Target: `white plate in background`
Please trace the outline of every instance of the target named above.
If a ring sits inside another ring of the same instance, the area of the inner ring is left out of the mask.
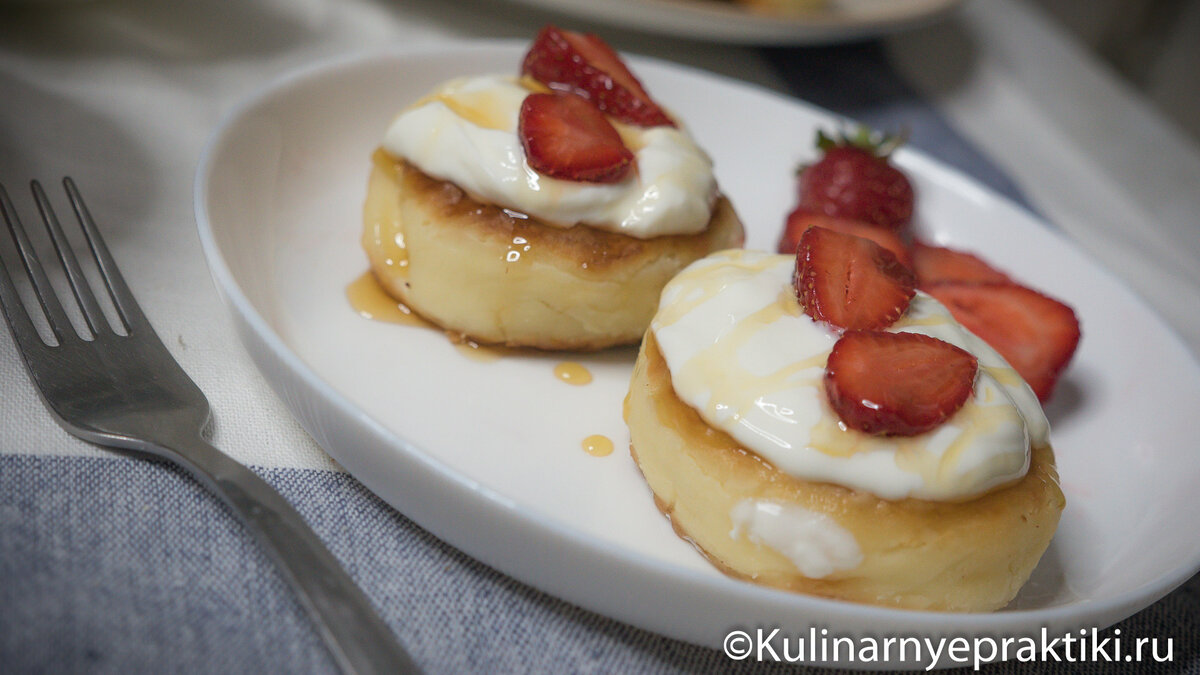
[[[1200,368],[1170,330],[1120,282],[1025,212],[982,186],[918,153],[902,150],[897,156],[918,190],[918,229],[929,239],[977,251],[1012,275],[1073,305],[1082,321],[1084,339],[1048,410],[1067,507],[1051,549],[1012,607],[991,614],[952,614],[890,610],[781,592],[726,578],[674,535],[625,449],[629,439],[620,415],[635,352],[631,348],[595,354],[511,354],[490,363],[466,357],[438,331],[363,320],[349,305],[344,289],[367,268],[359,246],[360,214],[372,152],[395,113],[446,78],[514,69],[526,44],[484,43],[375,54],[317,64],[270,85],[245,102],[217,129],[202,158],[196,182],[196,209],[202,242],[219,290],[232,310],[240,335],[262,372],[303,425],[340,464],[386,501],[448,543],[526,583],[602,614],[670,636],[716,647],[732,626],[777,626],[797,636],[813,625],[839,635],[1017,636],[1109,625],[1152,603],[1200,569],[1197,439],[1200,404]],[[748,247],[772,248],[794,196],[794,166],[810,157],[814,130],[837,121],[825,112],[752,86],[656,61],[631,58],[633,68],[658,100],[679,114],[715,160],[718,179],[748,227]],[[583,362],[595,379],[579,388],[555,379],[553,367],[564,360]],[[582,452],[581,440],[594,433],[612,438],[618,452],[599,459]]]
[[[520,3],[608,24],[668,35],[730,43],[814,45],[835,43],[873,37],[926,24],[944,16],[959,5],[962,0],[829,0],[822,6],[800,14],[776,15],[749,9],[732,0],[514,0]]]

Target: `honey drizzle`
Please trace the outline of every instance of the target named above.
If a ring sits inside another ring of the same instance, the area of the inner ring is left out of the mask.
[[[605,436],[597,434],[586,437],[582,442],[582,448],[590,455],[598,457],[602,457],[612,454],[614,447],[612,440]]]
[[[978,400],[973,396],[946,424],[955,424],[960,430],[940,455],[929,449],[930,434],[908,437],[876,437],[848,429],[828,406],[824,393],[822,374],[829,352],[817,354],[762,376],[727,368],[727,364],[736,363],[739,350],[762,328],[788,315],[794,315],[802,311],[791,289],[785,289],[774,302],[748,316],[717,341],[695,355],[684,370],[688,374],[672,373],[685,384],[693,379],[710,391],[722,391],[730,394],[722,400],[712,397],[701,415],[708,420],[729,418],[736,423],[743,423],[745,410],[732,410],[727,406],[729,401],[748,401],[751,406],[761,393],[801,386],[818,388],[820,404],[827,409],[810,431],[808,448],[833,457],[848,457],[858,453],[884,450],[893,452],[897,466],[906,471],[921,475],[928,486],[943,486],[991,469],[986,463],[960,476],[953,475],[962,457],[973,442],[1015,417],[1015,424],[1022,424],[1015,406],[997,405],[1006,395],[1000,385],[1013,383],[1017,375],[1009,368],[980,367],[979,377],[989,380],[980,391],[985,400]],[[761,271],[775,263],[767,257],[751,265],[738,256],[697,270],[684,271],[672,283],[684,283],[689,289],[662,309],[655,319],[656,328],[669,326],[714,297],[723,288],[724,282],[717,269],[724,267]],[[905,316],[895,326],[932,326],[948,323],[947,317],[935,316]],[[759,434],[784,448],[788,443],[757,430]]]
[[[577,362],[559,362],[554,369],[554,375],[560,380],[568,384],[579,386],[587,385],[592,382],[593,377],[590,371],[583,365]]]
[[[484,345],[463,337],[450,335],[452,342],[459,353],[471,360],[481,363],[490,363],[499,360],[508,350],[502,346]]]
[[[409,109],[415,109],[435,102],[443,104],[456,116],[480,128],[504,131],[513,130],[513,117],[493,92],[485,91],[442,91],[423,97],[413,104]]]
[[[372,272],[368,271],[359,276],[346,287],[346,296],[352,308],[362,317],[378,321],[422,328],[443,332],[440,328],[423,318],[406,305],[392,298],[377,281]],[[506,352],[505,348],[497,346],[483,345],[459,335],[446,333],[458,352],[471,360],[483,363],[498,361]]]
[[[723,399],[711,398],[704,412],[706,419],[718,419],[731,414],[734,421],[743,421],[746,410],[725,410],[725,401],[748,401],[748,405],[755,405],[754,392],[776,391],[797,385],[797,378],[806,371],[823,368],[827,358],[825,352],[791,364],[763,376],[754,376],[747,372],[729,368],[728,364],[737,362],[738,351],[764,327],[786,316],[799,314],[800,310],[794,295],[789,289],[783,289],[775,300],[745,318],[721,338],[694,356],[684,371],[688,375],[676,374],[676,378],[684,378],[684,387],[692,378],[694,387],[706,386],[710,391],[722,391],[731,394]],[[676,280],[698,287],[661,310],[655,322],[660,326],[669,326],[720,292],[724,284],[722,276],[713,272],[714,268],[728,267],[762,271],[776,263],[772,258],[765,257],[751,265],[738,256],[698,271],[686,271]],[[786,446],[786,440],[769,437],[776,444]],[[756,430],[765,437],[765,431]]]
[[[383,199],[368,199],[364,207],[364,221],[365,225],[362,237],[364,248],[382,252],[382,262],[393,276],[406,277],[409,263],[407,249],[397,203]],[[372,160],[377,171],[373,172],[370,180],[384,183],[397,181],[398,163],[382,149],[377,149],[373,155]],[[373,185],[368,194],[378,193],[383,195],[389,191],[385,189],[376,189]]]
[[[407,305],[397,301],[388,294],[377,281],[372,273],[368,271],[361,275],[347,286],[346,295],[352,308],[361,316],[368,319],[410,326],[417,326],[427,328],[435,328],[431,324],[412,311]]]

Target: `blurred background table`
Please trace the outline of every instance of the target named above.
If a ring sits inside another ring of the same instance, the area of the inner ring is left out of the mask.
[[[14,193],[31,177],[50,182],[69,172],[83,187],[147,313],[214,405],[214,443],[257,469],[295,503],[372,598],[421,663],[434,672],[742,672],[751,669],[714,651],[663,638],[590,614],[509,579],[447,547],[375,498],[336,466],[296,425],[241,350],[209,279],[194,231],[191,184],[202,145],[222,115],[262,84],[302,64],[346,52],[476,37],[528,39],[546,21],[601,33],[619,48],[743,79],[883,128],[914,124],[913,144],[1036,210],[1140,294],[1176,329],[1194,353],[1200,352],[1200,160],[1195,133],[1196,88],[1191,38],[1169,38],[1149,57],[1120,36],[1122,2],[1107,2],[1106,30],[1082,18],[1062,27],[1053,14],[1070,14],[1070,3],[970,2],[940,22],[878,39],[830,46],[770,46],[722,44],[615,28],[498,0],[446,3],[435,0],[274,0],[170,2],[151,0],[0,4],[0,180]],[[39,404],[6,331],[0,349],[0,672],[319,672],[332,668],[315,635],[274,569],[232,519],[189,479],[169,467],[120,458],[79,443],[57,428]],[[1195,579],[1124,624],[1126,634],[1175,637],[1174,672],[1200,671],[1200,583]],[[1154,35],[1198,35],[1196,3],[1170,3],[1177,27],[1142,18]],[[995,672],[1036,672],[1038,668],[1000,665]]]

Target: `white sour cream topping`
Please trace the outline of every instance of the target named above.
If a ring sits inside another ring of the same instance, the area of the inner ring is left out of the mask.
[[[402,157],[428,175],[455,183],[475,199],[516,210],[565,228],[579,223],[644,239],[660,235],[701,233],[707,226],[716,194],[716,184],[710,159],[683,130],[665,126],[642,128],[613,122],[635,156],[636,167],[625,180],[608,185],[555,179],[540,174],[529,166],[517,132],[520,106],[530,92],[511,77],[491,75],[452,80],[396,117],[387,130],[382,146],[393,156]]]
[[[791,288],[795,257],[748,251],[724,251],[691,264],[665,287],[652,327],[680,399],[698,411],[706,423],[725,432],[782,471],[804,479],[830,482],[870,492],[885,499],[913,498],[948,501],[966,499],[1023,476],[1029,467],[1029,445],[1047,445],[1049,426],[1033,391],[996,351],[957,323],[946,308],[919,291],[903,317],[887,330],[922,333],[958,346],[976,355],[980,366],[971,399],[945,423],[924,434],[908,437],[871,436],[845,426],[827,402],[823,386],[824,366],[839,334],[804,314]]]
[[[768,500],[745,499],[734,505],[730,514],[733,526],[730,536],[735,539],[744,534],[752,542],[772,548],[789,559],[802,574],[810,578],[823,578],[839,570],[853,569],[861,563],[863,556],[854,536],[828,516],[793,504],[785,504]]]

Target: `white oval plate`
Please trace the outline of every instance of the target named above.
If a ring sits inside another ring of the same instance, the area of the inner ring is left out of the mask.
[[[445,541],[524,582],[604,615],[687,641],[716,646],[733,626],[776,626],[798,634],[813,626],[846,635],[1022,635],[1112,624],[1156,600],[1200,569],[1197,441],[1200,404],[1200,369],[1176,337],[1126,287],[1024,211],[927,157],[901,150],[897,158],[917,184],[920,229],[927,238],[977,251],[1035,287],[1069,301],[1083,320],[1084,340],[1049,409],[1067,506],[1058,533],[1034,578],[1009,609],[985,615],[896,611],[781,592],[724,577],[672,532],[630,458],[621,411],[634,356],[632,348],[591,355],[522,354],[484,363],[465,357],[438,331],[363,320],[348,304],[344,288],[367,268],[359,246],[360,212],[372,152],[393,114],[441,81],[464,74],[515,70],[525,45],[488,43],[364,56],[317,65],[275,82],[245,102],[218,128],[203,155],[195,185],[199,232],[218,288],[232,310],[241,337],[266,378],[322,447],[372,491]],[[718,178],[749,228],[748,247],[772,248],[793,197],[793,167],[810,156],[815,127],[836,124],[830,114],[748,85],[654,61],[633,58],[635,69],[658,100],[680,113],[716,162]],[[583,362],[596,377],[587,387],[557,381],[553,367],[565,359]],[[584,453],[580,441],[594,433],[612,438],[619,451],[601,459]]]
[[[614,25],[670,35],[731,43],[764,44],[826,44],[873,37],[929,23],[945,15],[960,4],[962,0],[828,0],[825,6],[800,14],[778,16],[749,9],[729,0],[515,0],[520,3]]]

